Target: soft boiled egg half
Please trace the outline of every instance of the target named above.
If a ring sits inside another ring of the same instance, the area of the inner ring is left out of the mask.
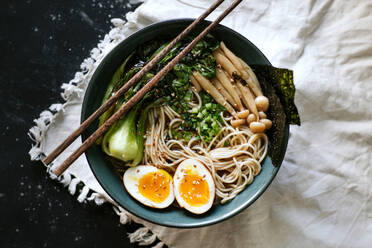
[[[215,193],[215,185],[212,177],[210,173],[206,167],[198,161],[193,159],[186,159],[178,166],[174,175],[173,181],[174,185],[174,191],[175,197],[179,205],[184,208],[191,212],[196,214],[200,214],[204,213],[210,209],[213,204]]]
[[[151,166],[145,165],[147,166],[138,166],[127,169],[123,177],[124,186],[130,195],[144,205],[160,209],[168,207],[174,200],[173,186],[172,182],[172,178],[170,174],[164,170]]]

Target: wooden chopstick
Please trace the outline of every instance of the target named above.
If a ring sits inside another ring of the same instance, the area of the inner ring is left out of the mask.
[[[132,86],[136,83],[148,72],[182,39],[199,23],[203,20],[225,0],[218,0],[212,5],[201,15],[193,22],[170,43],[156,56],[146,65],[138,72],[125,84],[117,91],[103,104],[91,115],[70,135],[56,148],[42,161],[46,165],[50,164],[53,160],[63,152],[75,139],[80,136],[83,131],[97,118],[101,115],[113,104]]]
[[[100,127],[89,137],[85,140],[79,148],[75,151],[58,167],[53,170],[53,173],[58,176],[60,176],[79,156],[83,153],[102,135],[107,131],[110,126],[116,122],[121,116],[138,102],[148,92],[155,86],[157,82],[175,66],[200,40],[236,7],[242,0],[235,0],[219,17],[206,28],[185,48],[174,58],[159,72],[145,85],[125,104],[117,111]],[[216,2],[212,7],[216,8],[219,5],[215,6],[218,2]],[[177,42],[183,38],[176,37]],[[198,23],[202,20],[200,19]]]

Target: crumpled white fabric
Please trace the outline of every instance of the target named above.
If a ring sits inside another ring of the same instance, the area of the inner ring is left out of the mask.
[[[301,127],[292,126],[286,156],[278,175],[265,193],[250,207],[237,216],[216,225],[195,229],[175,229],[155,225],[136,218],[138,222],[143,223],[165,243],[170,247],[184,248],[189,247],[266,247],[372,247],[372,161],[372,2],[367,0],[344,1],[340,0],[279,0],[247,0],[223,20],[223,24],[239,32],[255,44],[276,67],[285,67],[293,70],[296,88],[296,102],[302,121]],[[127,24],[119,22],[120,32],[113,32],[117,40],[106,47],[101,44],[103,53],[93,65],[94,69],[107,51],[132,32],[154,22],[168,19],[199,16],[212,2],[207,0],[148,0],[133,13],[127,14]],[[59,113],[47,132],[40,149],[47,154],[78,125],[82,93],[73,95],[63,111]],[[91,173],[83,155],[68,171],[102,196],[108,198]],[[226,1],[207,19],[214,19],[232,1]],[[61,161],[70,151],[56,161]]]

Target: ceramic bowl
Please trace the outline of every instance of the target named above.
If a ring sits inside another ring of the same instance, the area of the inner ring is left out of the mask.
[[[169,207],[163,210],[155,209],[144,206],[131,197],[127,192],[123,185],[122,180],[107,161],[99,146],[93,145],[85,153],[90,166],[95,176],[103,188],[118,204],[131,213],[141,218],[154,223],[166,226],[182,228],[199,227],[214,224],[227,219],[237,214],[245,209],[261,196],[272,181],[277,173],[280,167],[273,166],[270,157],[266,157],[262,165],[262,171],[247,188],[231,201],[223,205],[219,204],[213,206],[207,213],[200,215],[194,215],[181,208]],[[192,19],[178,19],[165,21],[153,24],[135,33],[116,46],[103,60],[98,67],[93,76],[86,91],[82,108],[81,119],[84,120],[100,106],[107,84],[110,80],[115,70],[119,67],[121,63],[138,45],[161,36],[175,37],[179,33],[193,21]],[[249,64],[263,64],[270,65],[269,61],[259,50],[255,45],[238,33],[229,28],[222,25],[217,25],[211,33],[219,40],[222,40],[231,50]],[[199,33],[211,22],[205,21],[192,31],[194,35]],[[97,120],[82,136],[84,141],[97,127]],[[283,159],[288,139],[288,132],[289,128],[287,124],[285,131],[282,157]]]

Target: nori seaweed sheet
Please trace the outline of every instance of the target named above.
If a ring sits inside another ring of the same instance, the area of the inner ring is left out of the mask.
[[[265,65],[252,65],[251,67],[258,79],[262,88],[264,95],[268,97],[270,102],[270,106],[268,112],[266,113],[268,117],[273,123],[272,128],[267,133],[269,140],[268,154],[271,158],[273,165],[278,166],[280,165],[282,158],[283,150],[282,143],[283,145],[284,133],[286,123],[300,125],[300,120],[296,106],[294,104],[294,96],[295,90],[293,82],[293,72],[290,70],[277,68]]]
[[[290,124],[300,125],[300,118],[296,107],[294,101],[295,91],[295,87],[293,81],[293,71],[288,69],[278,68],[266,65],[253,65],[252,68],[258,78],[260,78],[266,82],[270,83],[273,87],[283,106],[286,117],[287,122]]]

